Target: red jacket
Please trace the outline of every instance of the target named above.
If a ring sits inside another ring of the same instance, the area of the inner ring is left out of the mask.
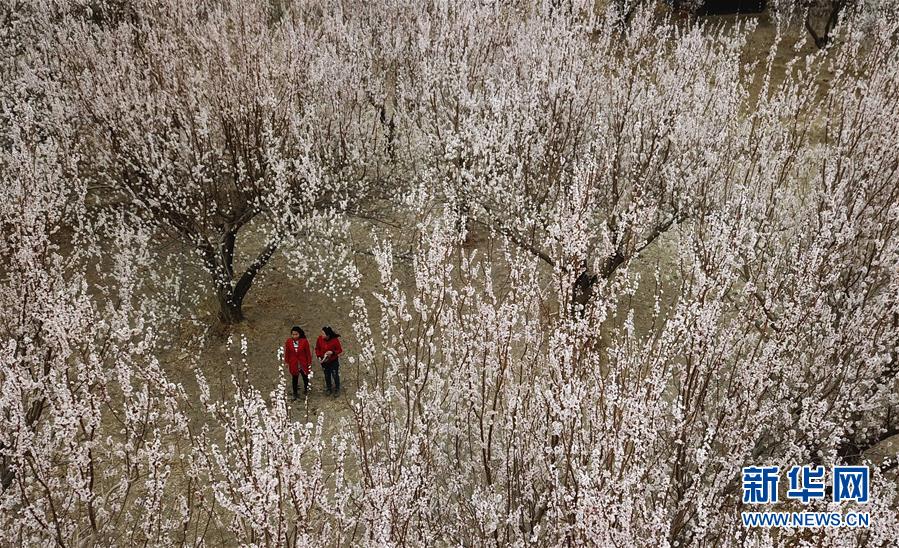
[[[291,375],[295,376],[299,374],[299,370],[308,375],[312,358],[309,343],[306,338],[301,338],[296,340],[292,338],[288,338],[285,345],[284,359],[289,368]]]
[[[321,360],[326,352],[331,351],[332,353],[323,364],[329,363],[337,360],[339,356],[343,351],[339,338],[335,337],[330,339],[326,339],[320,335],[317,340],[315,350],[316,355]]]

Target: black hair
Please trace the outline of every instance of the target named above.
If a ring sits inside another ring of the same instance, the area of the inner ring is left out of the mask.
[[[330,326],[327,325],[322,327],[322,330],[325,334],[328,339],[339,338],[340,334],[336,333]]]
[[[297,326],[293,326],[291,330],[291,332],[295,332],[299,333],[301,339],[302,338],[306,338],[305,332],[304,331],[301,327]]]

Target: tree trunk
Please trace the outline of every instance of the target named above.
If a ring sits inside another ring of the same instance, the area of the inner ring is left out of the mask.
[[[572,291],[572,301],[573,309],[582,313],[586,308],[593,296],[593,286],[597,280],[597,276],[591,273],[584,267],[575,280]]]
[[[231,325],[242,322],[245,318],[242,308],[243,302],[257,274],[267,263],[277,249],[278,239],[270,242],[242,274],[235,284],[233,280],[233,258],[236,235],[234,231],[227,231],[222,237],[219,251],[206,244],[202,245],[205,265],[212,276],[219,307],[218,315],[221,322],[227,325]]]
[[[233,278],[233,264],[234,248],[236,237],[236,233],[234,229],[226,231],[221,240],[221,247],[222,263],[229,280]]]
[[[839,21],[840,14],[846,6],[846,0],[832,0],[830,6],[829,14],[822,33],[819,35],[812,24],[811,19],[811,12],[807,13],[805,19],[805,26],[812,37],[815,44],[818,49],[822,49],[829,45],[831,41],[831,33],[834,29]]]
[[[586,261],[582,264],[579,273],[573,284],[572,293],[572,309],[579,310],[583,313],[593,297],[593,289],[597,281],[601,278],[606,279],[610,279],[618,267],[624,263],[626,259],[625,255],[618,249],[612,255],[606,258],[599,273],[594,273],[590,271]]]
[[[233,291],[229,282],[226,287],[219,287],[217,292],[219,305],[219,318],[222,323],[229,325],[239,323],[245,319],[242,309],[242,299],[236,299]]]

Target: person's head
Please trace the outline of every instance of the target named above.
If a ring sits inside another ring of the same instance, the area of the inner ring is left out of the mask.
[[[334,331],[331,327],[326,325],[322,329],[322,335],[327,339],[331,339],[340,337],[340,335]]]
[[[294,326],[291,330],[291,335],[293,339],[296,339],[305,338],[305,334],[302,328],[298,326]]]

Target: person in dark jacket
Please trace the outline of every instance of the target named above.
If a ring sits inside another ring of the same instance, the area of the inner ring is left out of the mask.
[[[310,368],[312,360],[310,346],[303,329],[298,326],[294,326],[291,331],[291,337],[286,340],[285,344],[284,359],[289,369],[292,378],[293,400],[298,399],[298,377],[302,374],[304,386],[304,393],[308,393]]]
[[[317,340],[315,348],[315,353],[320,360],[323,368],[327,389],[327,393],[336,395],[340,388],[339,367],[339,357],[343,350],[339,339],[340,335],[333,330],[330,326],[324,326],[320,335]]]

